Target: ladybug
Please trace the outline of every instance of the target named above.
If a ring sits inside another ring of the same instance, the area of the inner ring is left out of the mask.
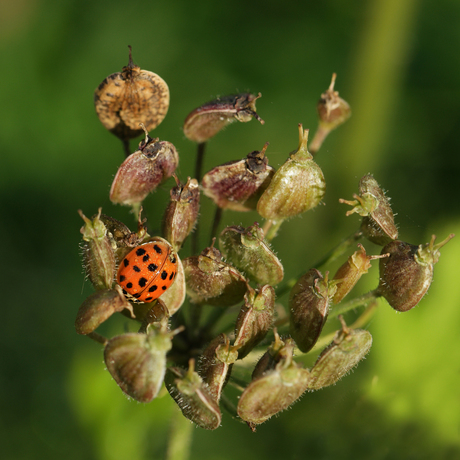
[[[175,279],[177,272],[177,256],[168,242],[159,238],[152,241],[138,246],[128,253],[122,260],[118,269],[116,281],[122,287],[124,295],[132,302],[141,303],[146,303],[151,302],[159,297],[171,286]]]

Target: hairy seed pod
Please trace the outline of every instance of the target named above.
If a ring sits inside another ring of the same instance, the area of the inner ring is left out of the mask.
[[[226,307],[234,305],[242,300],[247,288],[247,281],[240,272],[230,265],[222,261],[222,255],[218,250],[213,247],[208,247],[198,256],[192,256],[183,260],[187,292],[192,303]]]
[[[260,424],[264,422],[274,415],[286,409],[296,401],[306,390],[309,378],[309,371],[303,368],[293,360],[293,351],[294,347],[291,339],[287,339],[286,352],[284,353],[283,346],[279,351],[279,355],[275,359],[278,361],[273,369],[267,370],[259,376],[251,381],[240,397],[237,408],[238,414],[243,420],[251,424]]]
[[[428,290],[431,284],[433,277],[433,265],[438,262],[440,255],[439,249],[449,241],[455,235],[451,234],[442,242],[434,245],[435,238],[434,234],[429,244],[417,246],[400,241],[394,241],[388,244],[383,248],[382,253],[388,253],[389,257],[380,260],[380,280],[378,290],[381,295],[387,300],[391,307],[398,311],[403,312],[410,310],[417,305]]]
[[[394,220],[394,215],[390,205],[389,199],[382,190],[377,182],[371,174],[367,174],[361,178],[359,186],[359,195],[353,194],[355,200],[350,201],[342,199],[338,201],[353,206],[353,209],[346,213],[347,216],[357,213],[363,217],[361,225],[361,230],[363,234],[369,241],[382,246],[398,238],[398,232]]]
[[[139,150],[128,156],[119,168],[111,187],[110,194],[110,199],[113,203],[117,204],[137,206],[164,181],[173,175],[178,165],[179,157],[176,148],[169,142],[151,138],[145,129],[146,138],[139,145]]]
[[[160,300],[164,302],[168,309],[170,316],[176,313],[184,303],[186,295],[186,290],[185,277],[184,270],[182,262],[180,258],[176,252],[175,257],[177,261],[177,271],[175,276],[174,283],[160,296]]]
[[[341,316],[342,325],[342,329],[336,333],[335,337],[332,343],[322,351],[310,372],[310,376],[308,384],[308,389],[315,390],[334,384],[344,376],[362,360],[368,353],[372,344],[372,336],[368,331],[359,329],[349,329]]]
[[[254,225],[246,228],[239,226],[230,226],[225,228],[221,233],[219,239],[219,244],[223,254],[227,261],[243,272],[251,280],[261,285],[266,284],[275,286],[283,280],[284,274],[284,270],[280,261],[271,249],[268,242],[264,238],[264,234],[256,222]]]
[[[84,215],[80,209],[78,212],[86,224],[79,231],[82,233],[84,242],[83,249],[84,267],[87,275],[95,289],[111,289],[114,283],[116,266],[115,254],[113,245],[108,236],[107,229],[101,219],[101,214],[102,208],[99,208],[97,215],[91,220]]]
[[[266,285],[257,290],[253,290],[250,286],[244,297],[245,302],[240,311],[236,321],[234,347],[238,352],[238,359],[242,359],[258,344],[263,340],[273,324],[274,316],[275,292],[271,286]]]
[[[208,386],[208,390],[215,401],[219,401],[224,387],[229,379],[232,366],[238,358],[238,353],[234,347],[230,346],[230,342],[228,338],[225,334],[221,334],[212,340],[202,353],[200,363],[199,374]]]
[[[260,197],[267,187],[275,172],[273,168],[268,165],[268,158],[264,155],[269,143],[267,142],[262,150],[249,153],[245,159],[238,161],[233,161],[216,167],[204,175],[202,182],[203,193],[214,201],[216,205],[223,209],[228,209],[236,211],[246,211],[255,210]]]
[[[275,221],[283,220],[297,215],[315,207],[320,203],[325,193],[325,180],[321,168],[317,165],[312,156],[307,150],[308,130],[303,131],[302,125],[299,123],[299,146],[297,150],[291,153],[288,159],[276,172],[267,188],[261,197],[257,205],[257,211],[262,217]]]
[[[326,321],[332,299],[337,289],[335,281],[328,281],[328,274],[324,279],[320,272],[316,269],[311,269],[299,279],[292,289],[289,297],[290,319],[290,332],[298,347],[303,352],[307,352],[312,349],[319,337]]]
[[[132,62],[131,49],[129,45],[129,63],[121,71],[110,75],[99,85],[94,94],[94,101],[97,114],[104,127],[122,140],[129,140],[141,134],[140,123],[143,123],[148,131],[153,130],[162,122],[169,108],[169,89],[165,81],[155,73],[141,69]]]
[[[215,135],[225,127],[234,121],[247,122],[255,117],[262,125],[265,122],[257,115],[255,104],[256,100],[261,97],[260,92],[257,96],[247,93],[232,95],[221,97],[204,104],[193,111],[186,117],[183,128],[185,136],[192,141],[199,143],[205,142]]]
[[[104,351],[104,357],[107,368],[112,376],[123,392],[137,401],[147,403],[156,397],[162,385],[166,368],[166,353],[171,349],[173,332],[167,331],[167,326],[159,328],[152,327],[148,334],[136,333],[128,333],[112,338],[107,344]]]
[[[213,430],[219,427],[221,422],[221,413],[217,401],[210,393],[207,386],[202,380],[198,373],[194,371],[194,359],[190,360],[188,371],[177,367],[169,367],[166,373],[165,380],[166,387],[186,418],[197,425],[204,429]]]
[[[162,223],[163,235],[171,244],[176,252],[180,249],[184,241],[192,231],[196,223],[198,217],[200,193],[198,181],[189,177],[185,185],[181,184],[175,175],[176,183],[176,187],[172,188],[170,192],[170,202],[164,214]]]

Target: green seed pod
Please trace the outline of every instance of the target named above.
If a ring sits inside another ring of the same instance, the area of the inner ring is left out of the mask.
[[[133,232],[123,223],[107,215],[101,214],[100,219],[107,228],[108,236],[111,241],[117,256],[117,260],[121,260],[126,254],[126,248],[129,250],[141,244],[150,237],[144,224],[147,219],[141,220],[141,213],[139,213],[138,224],[138,228],[137,232]],[[123,250],[121,252],[123,255],[119,258],[119,249]]]
[[[249,122],[254,116],[262,125],[265,122],[257,115],[255,104],[256,100],[261,97],[260,93],[256,96],[246,93],[221,97],[204,104],[191,112],[185,120],[183,128],[185,136],[192,141],[202,143],[207,141],[228,125],[234,121]]]
[[[80,230],[83,236],[84,243],[83,250],[84,267],[87,275],[95,289],[111,289],[114,283],[115,276],[116,264],[114,249],[110,240],[107,234],[107,230],[104,224],[101,220],[101,208],[99,208],[98,213],[92,220],[88,219],[80,209],[78,212],[86,224]]]
[[[219,427],[221,422],[221,413],[218,404],[215,399],[210,393],[206,385],[198,374],[194,370],[194,360],[190,360],[189,370],[187,371],[177,367],[168,368],[165,378],[165,383],[169,392],[181,410],[184,416],[192,422],[205,429],[213,430]]]
[[[369,351],[372,344],[372,336],[368,331],[359,329],[354,330],[347,327],[341,316],[342,330],[337,332],[333,341],[319,356],[315,364],[311,370],[308,385],[308,389],[315,390],[335,384],[339,380],[345,375],[361,361]]]
[[[256,345],[262,341],[273,324],[274,317],[275,291],[271,286],[266,285],[255,291],[250,287],[244,297],[245,302],[240,311],[236,321],[235,333],[234,348],[238,350],[238,359],[243,359]]]
[[[261,151],[254,151],[248,154],[246,159],[230,162],[216,167],[204,175],[202,182],[203,193],[214,201],[217,206],[224,209],[228,209],[236,211],[246,211],[255,210],[257,205],[258,200],[269,184],[274,174],[274,169],[268,165],[268,158],[264,155],[269,143],[267,142]]]
[[[213,339],[201,355],[199,374],[208,386],[208,391],[217,403],[220,399],[222,391],[230,376],[231,369],[233,364],[238,358],[238,353],[235,348],[230,346],[230,342],[225,334],[221,334]]]
[[[328,281],[328,273],[324,279],[322,275],[317,269],[311,269],[299,279],[290,292],[289,302],[290,314],[290,332],[298,347],[303,352],[307,352],[312,349],[319,337],[326,321],[332,299],[336,291],[336,281]]]
[[[139,144],[139,150],[128,156],[119,168],[111,187],[110,194],[110,199],[114,204],[131,205],[136,206],[140,203],[163,182],[171,176],[177,168],[179,161],[179,157],[176,149],[173,144],[166,141],[159,141],[158,137],[153,140],[145,129],[146,139]]]
[[[389,202],[389,198],[387,198],[377,182],[370,173],[361,178],[359,186],[359,195],[354,194],[355,200],[351,201],[341,199],[338,201],[355,207],[346,213],[347,217],[353,213],[357,213],[363,217],[361,225],[361,230],[363,234],[369,241],[382,246],[398,238],[398,231],[394,222],[394,215]]]
[[[222,261],[222,254],[212,246],[204,250],[201,255],[189,257],[183,260],[187,292],[192,303],[226,307],[234,305],[242,300],[247,288],[247,281],[240,272],[230,265]]]
[[[104,357],[107,368],[112,376],[125,394],[140,402],[149,402],[157,396],[163,382],[166,368],[166,354],[171,349],[173,332],[167,332],[167,325],[160,328],[151,327],[148,334],[136,333],[128,333],[112,338],[107,344],[104,351]]]
[[[388,244],[383,248],[382,253],[388,253],[389,257],[380,260],[380,280],[378,290],[381,295],[387,300],[391,307],[398,311],[403,312],[410,310],[417,305],[428,290],[431,284],[433,276],[433,266],[438,262],[440,255],[439,249],[447,243],[455,235],[451,234],[442,242],[434,245],[435,238],[434,234],[429,244],[417,246],[400,241],[394,241]]]
[[[325,181],[324,176],[320,168],[314,161],[312,155],[307,151],[308,130],[303,131],[302,125],[299,123],[299,145],[298,149],[290,154],[290,158],[283,164],[273,177],[269,185],[261,197],[257,205],[257,210],[260,215],[265,218],[273,221],[277,221],[292,217],[311,209],[318,205],[322,199],[325,193]]]
[[[359,280],[362,275],[367,273],[368,270],[371,266],[370,261],[376,259],[385,257],[389,254],[383,254],[379,256],[369,256],[367,255],[364,247],[360,244],[358,244],[359,250],[352,254],[348,259],[338,270],[334,276],[333,280],[337,280],[338,283],[336,292],[333,298],[333,303],[336,304],[340,302],[353,288]]]
[[[116,289],[110,289],[98,290],[92,294],[83,302],[78,311],[75,323],[76,333],[85,335],[93,332],[96,328],[110,317],[113,313],[122,311],[126,309],[130,311],[132,317],[134,315],[131,305],[117,287]]]
[[[245,421],[251,424],[261,424],[274,415],[286,409],[291,405],[305,392],[309,379],[309,371],[303,368],[293,360],[292,353],[294,348],[293,343],[286,345],[287,351],[284,355],[282,347],[276,358],[280,358],[273,369],[267,370],[259,376],[252,380],[240,397],[237,409],[239,416]],[[290,338],[286,342],[293,342]],[[283,354],[281,359],[279,354]]]
[[[196,223],[198,217],[200,193],[198,181],[189,177],[185,185],[181,184],[174,174],[177,186],[171,189],[170,194],[170,202],[163,217],[162,227],[164,236],[171,244],[176,252],[180,249],[184,241],[192,231]]]
[[[225,228],[221,233],[219,239],[219,244],[223,254],[227,261],[245,273],[249,279],[259,284],[277,285],[281,282],[284,276],[284,270],[280,261],[271,249],[268,242],[264,240],[264,233],[256,222],[254,225],[246,228],[239,226],[230,226]]]
[[[144,124],[147,130],[152,130],[158,126],[165,117],[169,107],[169,89],[165,81],[155,73],[141,69],[132,62],[131,48],[129,45],[129,65],[122,68],[122,72],[112,74],[105,79],[94,92],[94,101],[97,114],[104,127],[122,140],[127,140],[138,136],[143,131],[139,129],[140,122]]]

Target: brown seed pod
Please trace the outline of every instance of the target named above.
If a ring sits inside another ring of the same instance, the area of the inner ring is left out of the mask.
[[[110,75],[99,85],[94,94],[94,101],[97,114],[104,127],[121,139],[125,141],[138,136],[142,131],[139,127],[140,123],[144,124],[147,130],[152,130],[158,126],[165,117],[169,107],[169,89],[165,81],[155,73],[145,70],[141,70],[139,66],[133,65],[131,49],[129,45],[129,63],[121,71]]]
[[[260,121],[261,125],[265,122],[260,118],[256,112],[255,101],[262,96],[259,92],[258,96],[247,93],[232,95],[221,97],[204,104],[191,112],[185,120],[183,129],[186,137],[191,140],[198,143],[202,143],[208,140],[229,124],[235,121],[246,122],[250,121],[253,117]]]

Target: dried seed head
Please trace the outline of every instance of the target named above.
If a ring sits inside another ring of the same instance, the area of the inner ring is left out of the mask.
[[[372,344],[372,336],[368,331],[359,329],[354,330],[347,327],[341,316],[342,330],[337,332],[333,341],[319,356],[315,364],[311,370],[308,385],[308,389],[315,390],[334,384],[344,376],[362,360],[369,351]]]
[[[98,290],[92,294],[83,302],[78,311],[75,323],[76,333],[84,335],[89,334],[116,312],[120,312],[126,309],[130,311],[132,316],[134,316],[131,304],[127,301],[122,293],[117,289],[110,289]]]
[[[192,231],[196,223],[198,217],[200,193],[198,181],[189,177],[185,185],[181,184],[174,174],[177,186],[171,189],[170,196],[170,202],[163,217],[162,227],[164,236],[172,245],[177,252],[187,237]]]
[[[198,143],[202,143],[207,141],[229,124],[235,121],[248,122],[254,117],[262,124],[265,122],[257,115],[255,104],[256,100],[261,97],[260,93],[256,96],[246,93],[221,97],[204,104],[191,112],[185,120],[183,129],[186,137],[191,140]]]
[[[363,217],[361,225],[361,230],[366,238],[373,243],[383,246],[398,237],[398,231],[395,225],[393,212],[388,199],[377,182],[371,174],[367,174],[361,178],[359,186],[359,195],[354,194],[355,200],[351,201],[341,199],[338,201],[355,207],[346,213],[347,217],[353,213],[357,213]]]
[[[141,69],[132,62],[131,47],[129,47],[129,63],[121,71],[110,75],[99,85],[94,94],[94,101],[97,114],[104,127],[123,140],[128,140],[141,134],[140,123],[144,124],[147,130],[152,130],[160,124],[166,115],[169,107],[169,89],[165,81],[155,73]]]
[[[367,255],[364,247],[360,244],[358,244],[359,250],[352,254],[344,264],[337,271],[333,279],[338,281],[337,289],[333,299],[333,303],[336,304],[340,302],[353,288],[359,280],[362,275],[366,273],[371,266],[370,261],[379,258],[388,257],[388,254],[383,254],[379,256],[369,256]]]
[[[279,341],[274,347],[278,347],[277,352],[271,362],[275,367],[268,366],[263,373],[258,372],[251,382],[240,397],[237,409],[239,416],[245,421],[252,424],[261,424],[274,415],[286,409],[296,401],[306,390],[309,378],[309,371],[303,368],[293,360],[293,353],[294,345],[292,339],[287,339],[285,346],[280,346],[283,342]]]
[[[434,245],[435,237],[434,234],[429,244],[417,246],[400,241],[392,241],[383,248],[382,253],[388,253],[389,257],[380,260],[380,280],[378,289],[380,294],[387,300],[391,307],[398,311],[403,312],[410,310],[417,305],[428,290],[431,284],[433,276],[433,265],[438,262],[440,254],[439,249],[449,241],[455,235],[451,234],[442,242]]]
[[[324,279],[322,275],[317,269],[312,269],[300,278],[291,290],[289,299],[290,317],[290,332],[298,347],[303,352],[308,352],[314,346],[320,335],[326,321],[331,301],[337,289],[335,280],[328,281],[328,273]]]
[[[246,228],[239,226],[234,226],[226,227],[221,233],[219,239],[219,244],[223,254],[230,263],[245,273],[249,279],[261,285],[265,284],[276,285],[281,282],[284,276],[284,270],[280,261],[271,249],[268,243],[264,239],[263,231],[259,227],[256,222],[254,225]]]
[[[339,92],[334,90],[336,75],[337,74],[333,73],[331,82],[329,88],[322,94],[317,106],[320,124],[327,128],[329,131],[336,128],[347,120],[351,115],[351,110],[349,104],[341,98],[339,96]]]
[[[200,363],[199,374],[208,386],[208,391],[217,403],[221,398],[221,393],[229,378],[233,363],[238,359],[238,354],[234,347],[230,347],[230,342],[225,334],[221,334],[213,340],[210,343],[202,353]]]
[[[215,247],[205,248],[201,255],[189,257],[183,260],[187,292],[192,303],[205,304],[225,307],[234,305],[242,300],[247,288],[247,284],[246,280],[240,272],[230,265],[222,261],[222,254]]]
[[[178,154],[174,145],[166,141],[161,141],[157,138],[152,140],[145,129],[146,139],[139,144],[139,150],[127,157],[118,170],[111,187],[110,194],[110,199],[114,204],[133,205],[137,205],[143,201],[149,193],[153,192],[158,186],[172,175],[178,166],[179,160]]]
[[[130,333],[120,335],[109,340],[104,351],[104,357],[107,368],[112,376],[125,394],[140,402],[149,402],[157,396],[163,382],[166,366],[166,353],[171,349],[173,332],[169,332],[164,328],[151,328],[148,334]]]
[[[166,387],[186,418],[204,429],[213,430],[219,427],[221,422],[221,413],[217,401],[210,393],[207,386],[202,380],[200,376],[194,370],[194,361],[190,360],[188,371],[177,367],[168,368],[165,378]]]
[[[175,257],[177,261],[177,270],[174,282],[160,297],[160,298],[166,305],[171,316],[176,313],[183,304],[185,300],[186,294],[186,290],[185,277],[183,265],[181,260],[179,256],[175,253]]]
[[[274,317],[275,291],[271,286],[266,285],[255,291],[250,287],[244,297],[245,302],[240,311],[236,321],[234,347],[238,352],[238,358],[243,359],[256,345],[262,341],[273,324]]]
[[[88,219],[80,209],[78,212],[86,224],[80,230],[83,236],[84,243],[83,248],[84,267],[87,275],[93,285],[97,289],[111,289],[114,283],[115,276],[116,264],[114,249],[108,235],[107,229],[101,219],[101,208],[99,208],[98,213],[92,220]]]
[[[289,158],[279,169],[275,174],[267,188],[261,197],[257,205],[257,210],[260,215],[265,218],[273,221],[282,220],[297,215],[315,207],[319,204],[325,193],[325,181],[324,176],[320,168],[314,161],[312,155],[307,151],[308,130],[303,131],[302,125],[299,123],[299,146],[297,150],[291,153]]]
[[[254,151],[248,154],[246,159],[231,162],[216,167],[204,175],[202,182],[203,193],[214,201],[216,205],[224,209],[230,209],[236,211],[246,211],[255,210],[257,205],[258,200],[267,187],[274,173],[274,169],[268,165],[268,158],[264,155],[269,143],[267,142],[261,151]]]

